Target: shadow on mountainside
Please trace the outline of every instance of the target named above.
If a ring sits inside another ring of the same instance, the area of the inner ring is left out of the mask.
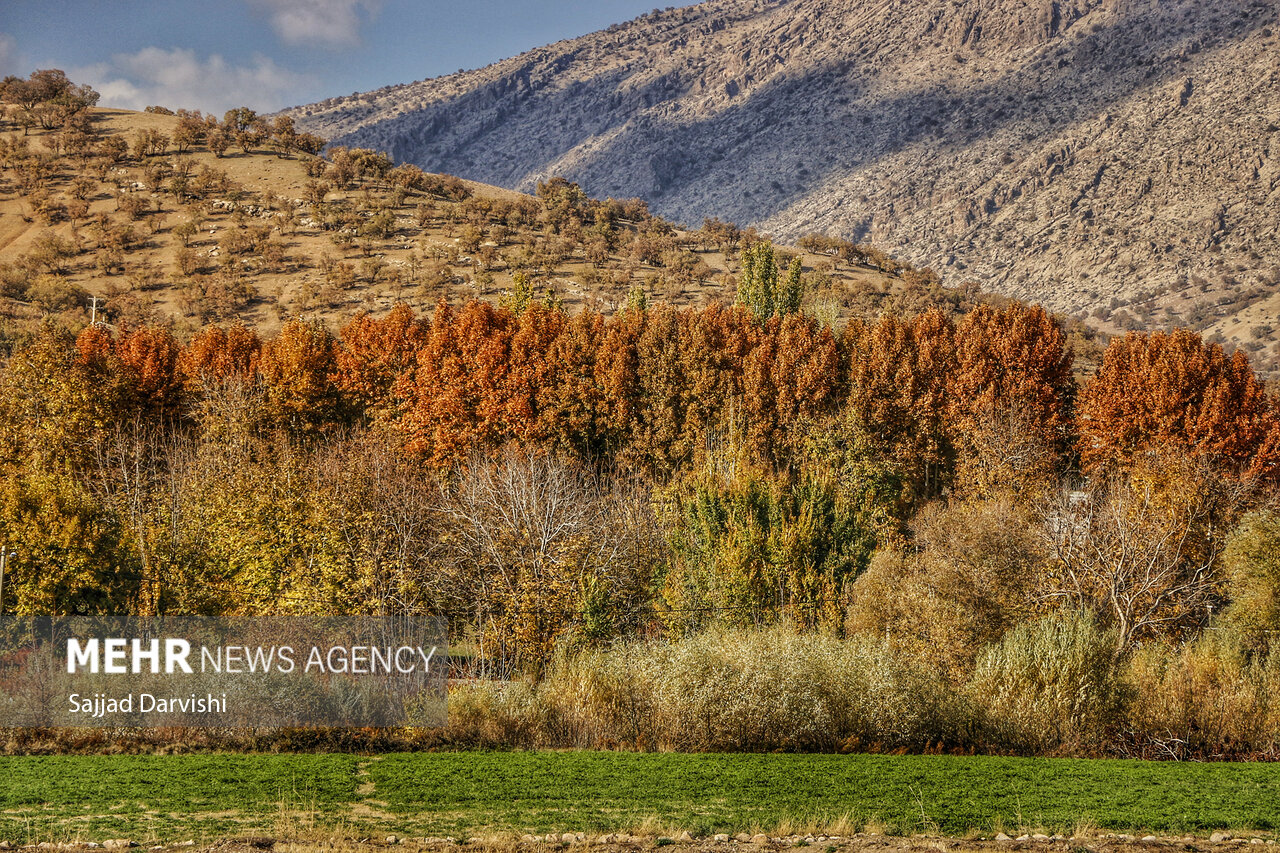
[[[589,79],[560,85],[557,73],[573,68],[572,56],[559,57],[547,68],[534,69],[534,59],[508,77],[428,107],[412,119],[414,126],[388,140],[394,157],[412,159],[424,168],[523,190],[554,174],[564,174],[594,196],[638,196],[650,201],[656,211],[691,224],[710,214],[750,223],[779,213],[833,175],[874,168],[878,161],[927,142],[929,152],[951,154],[992,139],[1026,150],[1071,127],[1096,118],[1121,99],[1193,76],[1199,62],[1214,51],[1275,22],[1275,10],[1265,4],[1230,2],[1203,9],[1190,20],[1166,6],[1101,25],[1085,17],[991,81],[974,83],[937,71],[911,88],[881,100],[872,95],[894,72],[880,67],[897,61],[880,45],[867,45],[794,75],[777,76],[704,118],[676,116],[678,102],[697,87],[698,70],[673,69],[649,79],[639,79],[641,64],[621,65]],[[990,150],[983,155],[993,173],[1004,164]],[[939,50],[935,69],[958,59]]]

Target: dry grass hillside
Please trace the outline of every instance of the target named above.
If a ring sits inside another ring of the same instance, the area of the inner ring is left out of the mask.
[[[177,116],[94,108],[88,115],[93,142],[78,154],[59,153],[53,131],[0,129],[0,270],[4,313],[14,327],[54,313],[73,325],[87,321],[93,297],[114,323],[171,322],[179,332],[210,322],[238,319],[269,332],[292,316],[318,316],[335,324],[359,311],[381,314],[400,301],[425,312],[442,298],[457,302],[476,297],[499,302],[512,288],[513,275],[523,272],[540,298],[549,292],[571,312],[586,307],[611,313],[639,289],[650,299],[685,305],[734,298],[738,248],[744,236],[728,226],[692,231],[673,229],[637,202],[597,204],[561,185],[589,222],[557,218],[548,200],[449,177],[391,173],[377,156],[345,175],[331,163],[303,154],[278,155],[261,144],[247,153],[233,146],[220,158],[199,143],[180,154],[167,139],[162,151],[136,153],[137,142],[148,133],[174,138]],[[979,294],[941,288],[933,277],[878,257],[880,269],[819,246],[820,253],[803,252],[810,310],[832,323],[852,315],[938,306],[960,311]]]

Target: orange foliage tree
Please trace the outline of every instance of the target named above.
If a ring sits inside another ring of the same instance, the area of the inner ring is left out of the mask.
[[[446,467],[465,458],[476,448],[492,442],[501,435],[507,403],[504,395],[514,315],[482,302],[471,302],[456,312],[442,299],[432,319],[430,332],[418,355],[416,369],[398,382],[395,390],[407,401],[405,413],[399,424],[410,452],[421,454],[434,466]]]
[[[196,334],[183,349],[178,360],[178,369],[188,390],[194,392],[231,381],[247,381],[256,376],[263,345],[255,332],[240,324],[226,328],[215,326],[206,327]]]
[[[340,345],[335,354],[334,381],[356,409],[375,417],[393,415],[398,402],[393,393],[398,381],[415,367],[418,350],[425,344],[429,334],[429,323],[416,317],[408,306],[399,303],[385,318],[376,319],[362,312],[340,330]]]
[[[181,379],[178,367],[180,347],[168,329],[152,326],[145,326],[135,329],[124,329],[115,343],[115,351],[131,393],[133,403],[145,415],[162,418],[171,418],[179,415],[181,404]]]
[[[283,327],[278,336],[263,349],[259,367],[266,393],[268,417],[278,425],[299,433],[304,433],[325,423],[341,419],[340,401],[330,377],[335,368],[335,341],[322,323],[292,320]]]
[[[935,311],[906,320],[888,314],[872,325],[854,321],[847,326],[842,339],[847,361],[847,390],[844,418],[852,420],[860,432],[871,435],[885,456],[896,461],[906,479],[909,492],[915,498],[930,497],[947,481],[953,453],[947,428],[947,383],[954,366],[954,327],[947,316]]]
[[[1275,404],[1268,400],[1243,351],[1228,357],[1219,345],[1205,342],[1199,335],[1186,329],[1167,333],[1132,333],[1112,341],[1105,352],[1102,366],[1082,390],[1078,423],[1081,461],[1087,472],[1108,465],[1128,468],[1139,454],[1152,447],[1177,448],[1194,458],[1225,463],[1239,470],[1273,480],[1280,471],[1280,446]]]
[[[1058,459],[1068,444],[1074,386],[1071,374],[1072,354],[1060,325],[1042,307],[1014,304],[1000,310],[983,304],[969,313],[957,327],[955,338],[956,365],[949,382],[951,427],[961,450],[962,474],[968,486],[988,495],[998,487],[1024,488],[1055,478]]]
[[[771,318],[757,332],[752,350],[745,359],[742,383],[747,419],[748,444],[760,459],[782,462],[799,439],[805,426],[813,424],[834,405],[840,385],[840,356],[834,336],[814,320],[797,313]]]

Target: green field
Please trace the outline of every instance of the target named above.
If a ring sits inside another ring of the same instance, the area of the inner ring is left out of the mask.
[[[413,836],[572,831],[601,832],[645,827],[703,834],[783,827],[813,828],[839,821],[898,833],[1072,830],[1083,823],[1117,831],[1204,832],[1218,829],[1271,831],[1280,825],[1280,766],[1265,764],[1206,764],[973,757],[787,755],[713,755],[565,752],[455,753],[370,756],[330,755],[77,756],[0,758],[0,841],[128,839],[169,842],[231,834],[390,833]]]

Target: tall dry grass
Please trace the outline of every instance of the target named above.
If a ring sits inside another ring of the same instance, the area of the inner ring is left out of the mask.
[[[674,642],[630,642],[557,660],[542,683],[479,683],[455,690],[451,698],[451,726],[471,730],[482,740],[504,740],[522,746],[624,747],[669,750],[763,750],[920,749],[966,740],[964,697],[948,690],[941,677],[892,653],[884,644],[864,637],[846,640],[775,627],[762,629],[715,629]]]
[[[1280,660],[1244,660],[1229,642],[1144,647],[1128,658],[1116,658],[1114,635],[1086,616],[1065,612],[1020,625],[983,651],[969,679],[957,686],[951,673],[868,635],[841,638],[794,631],[787,627],[716,629],[675,641],[630,641],[602,650],[557,656],[541,683],[481,681],[456,686],[451,695],[448,740],[456,744],[518,747],[628,748],[661,750],[968,751],[1008,754],[1186,758],[1277,757],[1280,740]]]
[[[1127,715],[1127,747],[1140,757],[1183,759],[1248,758],[1280,760],[1280,655],[1255,656],[1244,653],[1230,633],[1210,629],[1194,641],[1180,647],[1156,646],[1137,650],[1130,661],[1126,675],[1133,692]]]

